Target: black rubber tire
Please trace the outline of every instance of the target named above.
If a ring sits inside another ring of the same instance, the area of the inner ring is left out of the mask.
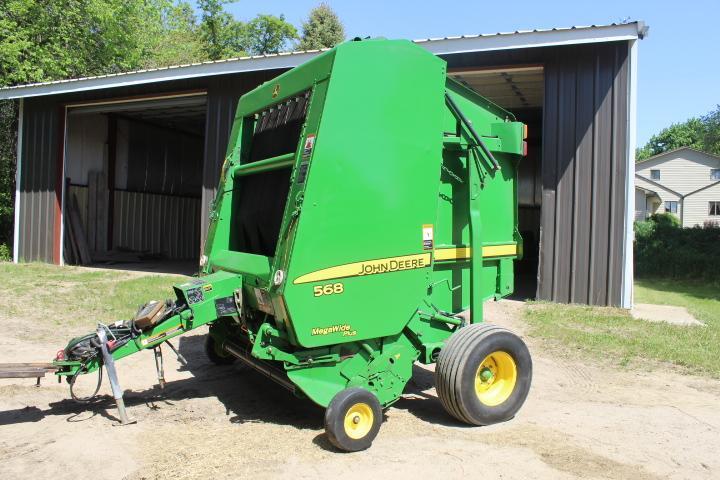
[[[341,391],[333,397],[325,412],[325,429],[328,439],[334,446],[343,451],[352,452],[364,450],[370,447],[380,428],[382,421],[382,408],[376,396],[369,391],[358,387],[352,387]],[[350,408],[359,403],[367,405],[373,413],[372,424],[368,432],[361,438],[351,438],[345,430],[345,418]]]
[[[216,341],[212,335],[208,334],[206,337],[205,344],[204,346],[206,355],[211,362],[217,365],[230,365],[236,362],[236,358],[231,355],[221,353],[217,347]]]
[[[446,411],[458,420],[473,425],[488,425],[506,421],[514,417],[525,401],[529,392],[532,376],[532,360],[528,349],[524,342],[516,335],[504,328],[488,324],[474,324],[462,328],[452,335],[438,357],[435,374],[437,393]],[[516,382],[512,391],[506,400],[496,406],[489,406],[482,403],[475,390],[475,378],[481,362],[490,354],[497,351],[504,352],[510,355],[515,363],[517,373]]]

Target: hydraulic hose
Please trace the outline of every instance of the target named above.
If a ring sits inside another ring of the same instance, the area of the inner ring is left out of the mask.
[[[74,385],[76,380],[79,375],[81,375],[85,367],[84,365],[76,371],[70,379],[69,383],[70,387],[69,387],[71,398],[77,402],[82,403],[88,403],[92,401],[97,395],[101,386],[102,382],[102,366],[99,366],[98,371],[98,378],[97,383],[95,389],[92,394],[86,397],[79,397],[75,395],[74,390]]]

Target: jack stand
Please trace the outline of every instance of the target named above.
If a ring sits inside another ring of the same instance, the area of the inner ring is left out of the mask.
[[[163,343],[166,343],[176,355],[178,360],[182,365],[186,367],[188,366],[188,362],[187,361],[172,344],[168,341],[167,341]]]
[[[107,374],[111,384],[112,393],[115,400],[120,418],[120,425],[127,425],[136,423],[136,421],[128,418],[123,399],[123,393],[119,383],[113,357],[109,351],[107,345],[108,340],[105,329],[102,325],[98,325],[97,334],[100,341],[103,360]]]
[[[158,379],[159,385],[162,391],[164,390],[166,382],[164,376],[164,369],[162,351],[161,344],[153,348],[154,352],[155,362]]]

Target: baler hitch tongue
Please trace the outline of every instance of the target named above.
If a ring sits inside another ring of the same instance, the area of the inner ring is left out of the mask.
[[[33,363],[0,363],[0,378],[36,378],[36,385],[40,387],[40,379],[44,377],[46,373],[55,373],[58,368],[52,363],[35,362]]]

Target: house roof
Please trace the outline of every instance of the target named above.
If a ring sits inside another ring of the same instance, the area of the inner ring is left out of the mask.
[[[655,155],[643,160],[636,162],[636,166],[637,165],[649,162],[660,158],[665,156],[669,156],[677,152],[686,150],[696,152],[708,156],[708,157],[720,160],[720,156],[697,149],[690,147],[684,146],[686,147],[680,147]]]
[[[637,179],[641,180],[653,185],[661,189],[671,193],[681,198],[684,196],[680,193],[672,189],[653,180],[636,173],[635,176],[636,181],[634,186],[637,188],[644,188],[637,185]],[[657,192],[652,192],[655,193]]]
[[[236,58],[97,76],[51,81],[0,88],[0,99],[14,99],[76,92],[191,78],[255,71],[292,68],[303,63],[325,50],[307,50]],[[413,40],[436,55],[448,55],[460,53],[581,44],[642,39],[647,35],[648,27],[640,21],[626,23],[603,25],[577,26],[562,28],[523,30],[485,34],[454,36]]]
[[[646,195],[653,196],[660,196],[655,191],[642,187],[641,187],[636,184],[635,183],[635,188],[638,190],[642,190]]]

